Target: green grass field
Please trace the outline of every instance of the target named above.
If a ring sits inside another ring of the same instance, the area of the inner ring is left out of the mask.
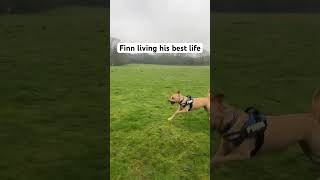
[[[106,125],[105,121],[106,79],[106,35],[108,35],[106,9],[74,7],[58,9],[40,13],[19,15],[0,15],[0,79],[1,83],[0,94],[1,103],[0,114],[0,152],[1,156],[0,167],[0,180],[23,180],[27,179],[38,180],[72,180],[107,179],[106,164]]]
[[[228,101],[233,104],[241,108],[254,105],[267,114],[281,114],[303,112],[310,111],[312,93],[315,88],[320,86],[320,27],[319,14],[218,14],[212,14],[213,46],[215,52],[213,58],[217,67],[214,79],[214,88],[219,92],[224,92]],[[271,179],[280,180],[297,179],[301,180],[310,179],[315,179],[312,173],[312,163],[303,155],[298,146],[294,146],[285,151],[259,155],[250,161],[233,162],[223,165],[218,171],[214,178],[221,180],[243,180],[252,179],[267,180]],[[215,139],[214,146],[216,147],[219,141]]]
[[[106,9],[77,7],[52,10],[36,14],[0,16],[0,79],[1,83],[0,138],[1,148],[0,179],[76,180],[107,179],[106,164],[105,110],[106,90],[106,39],[108,35]],[[134,65],[111,67],[111,178],[119,179],[209,179],[209,124],[207,115],[203,110],[180,115],[171,123],[166,119],[176,110],[176,106],[171,106],[166,100],[170,94],[178,89],[195,97],[206,95],[209,84],[209,67]],[[267,114],[283,114],[309,111],[312,91],[320,85],[320,33],[319,15],[305,14],[270,14],[266,15],[246,14],[215,14],[212,18],[214,60],[217,67],[214,80],[215,89],[219,92],[224,92],[228,101],[242,109],[253,104]],[[312,172],[312,165],[297,147],[294,146],[285,151],[265,154],[248,161],[234,162],[223,165],[216,175],[216,179],[227,180],[257,179],[261,180],[314,179]]]
[[[171,66],[149,65],[128,65],[118,67],[111,67],[111,141],[111,179],[209,179],[209,160],[210,138],[208,114],[203,110],[196,111],[186,114],[180,114],[171,122],[167,120],[177,108],[177,105],[172,105],[167,101],[169,96],[179,90],[185,95],[190,95],[194,97],[206,97],[210,86],[209,81],[209,66]]]

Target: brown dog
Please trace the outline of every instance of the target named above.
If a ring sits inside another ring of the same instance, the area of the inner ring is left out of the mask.
[[[189,97],[185,96],[180,93],[180,91],[176,91],[178,92],[174,94],[167,100],[172,104],[178,103],[179,104],[179,108],[178,109],[172,116],[167,119],[169,120],[173,120],[176,115],[180,113],[191,111],[199,109],[203,107],[209,114],[210,112],[210,90],[207,97],[197,98],[192,99]]]
[[[315,91],[312,102],[312,113],[307,113],[273,116],[267,116],[267,125],[264,134],[264,142],[261,147],[261,152],[285,148],[296,143],[298,143],[303,151],[314,163],[316,167],[317,178],[320,178],[320,89]],[[222,138],[219,148],[211,162],[214,168],[221,163],[236,160],[243,160],[251,158],[252,154],[252,151],[256,149],[257,137],[253,137],[244,139],[241,144],[236,146],[225,136],[226,134],[238,131],[248,119],[248,114],[225,103],[223,99],[223,95],[218,95],[213,97],[212,128],[219,131]],[[230,122],[234,122],[227,132],[221,133],[227,124],[231,125]]]

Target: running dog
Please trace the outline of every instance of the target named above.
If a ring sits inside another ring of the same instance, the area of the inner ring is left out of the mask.
[[[177,114],[191,111],[199,109],[203,107],[209,114],[210,112],[210,89],[207,97],[197,98],[192,99],[192,97],[190,96],[185,96],[180,93],[180,91],[177,91],[175,94],[171,95],[168,101],[172,104],[178,103],[179,105],[178,109],[172,116],[168,118],[169,121],[173,120]]]
[[[248,122],[252,116],[251,114],[240,110],[224,102],[224,95],[217,95],[213,97],[212,117],[211,128],[218,131],[221,137],[220,145],[216,153],[212,159],[211,164],[214,171],[219,164],[229,161],[244,160],[249,159],[259,151],[263,152],[267,151],[283,149],[294,144],[299,144],[305,155],[314,162],[316,171],[316,177],[320,180],[320,88],[314,92],[312,100],[312,113],[308,113],[292,114],[276,116],[265,116],[266,122],[265,127],[261,129],[260,133],[251,133],[255,131],[249,130]],[[259,130],[259,126],[253,123],[250,128],[255,128]]]

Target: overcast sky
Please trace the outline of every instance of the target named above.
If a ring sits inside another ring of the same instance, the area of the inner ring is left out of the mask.
[[[203,43],[205,49],[209,51],[210,45],[210,0],[111,0],[110,5],[110,31],[111,37],[119,38],[123,42],[166,42],[179,43],[196,42]]]

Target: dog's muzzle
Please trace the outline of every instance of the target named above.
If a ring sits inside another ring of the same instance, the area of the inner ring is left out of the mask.
[[[175,105],[175,101],[173,101],[169,99],[168,101],[173,105],[174,103]]]

